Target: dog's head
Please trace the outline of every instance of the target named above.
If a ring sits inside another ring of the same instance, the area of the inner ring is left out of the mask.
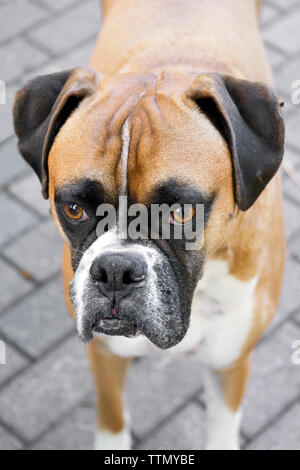
[[[92,71],[80,68],[36,78],[17,93],[14,108],[14,120],[20,151],[41,180],[44,196],[50,198],[52,216],[70,248],[74,275],[70,290],[80,337],[85,341],[91,340],[94,332],[116,335],[134,336],[141,332],[160,348],[168,348],[182,340],[188,328],[192,297],[197,283],[201,277],[205,260],[222,242],[236,206],[243,211],[251,207],[278,169],[283,155],[284,129],[277,97],[268,86],[216,74],[185,74],[163,73],[158,76],[131,74],[103,77]],[[195,227],[198,206],[205,208],[200,238],[195,230],[194,250],[187,249],[185,227]],[[135,219],[137,203],[146,208],[145,224],[138,224]],[[110,226],[101,226],[108,207],[115,208],[115,216]],[[173,210],[151,215],[152,204],[164,204]],[[170,228],[168,237],[161,237],[161,228],[165,222]],[[135,236],[127,228],[132,221],[137,233],[147,236]],[[182,238],[173,236],[179,226]]]

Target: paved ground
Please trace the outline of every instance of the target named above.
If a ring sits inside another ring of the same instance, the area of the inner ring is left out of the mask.
[[[0,105],[0,212],[1,216],[0,245],[0,337],[7,343],[7,365],[0,366],[0,449],[70,449],[75,448],[86,449],[91,446],[95,421],[93,388],[86,364],[85,350],[76,337],[73,324],[64,310],[60,275],[61,241],[49,216],[47,203],[42,200],[38,181],[18,155],[11,120],[11,105],[14,92],[28,77],[77,65],[85,65],[91,52],[100,20],[98,0],[1,0],[0,5],[0,79],[7,83],[7,105]],[[300,297],[299,292],[300,270],[300,188],[283,175],[288,246],[288,255],[283,293],[278,315],[256,350],[250,384],[245,401],[245,411],[242,429],[243,446],[250,449],[300,449],[300,366],[293,365],[291,359],[293,340],[300,340]],[[204,413],[201,378],[197,364],[181,359],[175,363],[157,363],[147,359],[135,362],[128,383],[136,448],[169,448],[194,449],[203,447],[204,425]],[[287,134],[286,157],[300,173],[299,153],[300,149],[300,134],[299,127],[300,107],[291,104],[291,83],[300,77],[299,52],[300,0],[266,0],[262,17],[262,30],[278,90],[286,101]]]

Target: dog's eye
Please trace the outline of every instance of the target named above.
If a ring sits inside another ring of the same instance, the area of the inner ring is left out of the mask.
[[[89,217],[86,213],[82,207],[75,203],[71,203],[63,205],[63,211],[66,217],[72,221],[81,222],[85,221],[89,219]]]
[[[189,208],[183,207],[185,208],[179,208],[172,212],[170,222],[173,224],[178,224],[183,225],[181,224],[186,224],[192,221],[195,216],[195,209],[192,207],[187,207]]]

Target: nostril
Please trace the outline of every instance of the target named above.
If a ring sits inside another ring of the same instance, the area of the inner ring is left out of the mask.
[[[127,285],[131,283],[131,278],[130,271],[125,271],[123,274],[123,280],[122,278],[123,284]]]
[[[100,268],[100,267],[94,264],[91,268],[90,271],[91,276],[94,281],[104,283],[106,284],[108,281],[108,277],[107,272],[104,268]]]
[[[147,271],[145,263],[140,259],[130,254],[109,253],[107,254],[103,254],[94,260],[90,268],[90,275],[93,282],[98,289],[106,296],[117,290],[120,296],[123,289],[127,296],[129,291],[134,287],[142,287],[142,282],[145,280]]]
[[[98,278],[99,282],[105,283],[105,285],[108,281],[108,278],[107,273],[105,269],[100,269],[99,276]]]
[[[126,270],[123,274],[123,278],[122,280],[124,285],[128,285],[132,284],[137,283],[143,280],[145,276],[144,275],[140,276],[130,270]]]
[[[130,270],[128,270],[123,273],[123,284],[128,285],[133,283],[135,281],[132,279],[132,275]]]

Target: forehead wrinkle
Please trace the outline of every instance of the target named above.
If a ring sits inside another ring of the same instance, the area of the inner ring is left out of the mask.
[[[113,92],[111,89],[107,88],[100,88],[102,89],[98,89],[96,94],[94,95],[94,99],[89,103],[89,107],[91,111],[94,109],[98,110],[99,106],[100,105],[106,102],[111,99]]]
[[[122,129],[127,118],[131,116],[136,106],[141,99],[149,90],[153,90],[154,76],[150,75],[145,77],[133,76],[128,77],[120,75],[114,78],[108,78],[102,82],[94,96],[76,110],[67,122],[62,130],[62,137],[58,136],[58,141],[54,142],[55,150],[52,160],[58,160],[59,171],[53,171],[60,174],[59,181],[70,181],[72,173],[77,177],[87,173],[89,177],[104,179],[111,190],[117,193],[120,187],[120,179],[127,178],[127,170],[122,173],[122,164],[120,164],[122,148]],[[67,164],[62,163],[61,155],[65,155],[66,140],[68,143]],[[131,118],[128,124],[130,131],[131,123]]]
[[[139,155],[144,152],[142,150],[145,145],[145,135],[149,138],[149,134],[148,130],[150,129],[150,137],[152,137],[153,132],[149,115],[146,111],[144,107],[140,105],[132,120],[132,126],[134,130],[137,122],[140,126],[137,132],[132,133],[136,140],[131,139],[131,144],[130,148],[131,152],[131,159],[135,164],[131,163],[130,167],[132,168],[133,166],[138,167],[139,163]]]
[[[134,159],[135,166],[139,165],[138,164],[137,155],[138,155],[140,143],[142,138],[143,130],[143,120],[141,116],[142,115],[136,115],[132,123],[131,130],[131,137],[130,148],[132,156],[130,160]],[[131,162],[129,162],[131,167],[133,166]]]
[[[154,94],[146,96],[142,104],[145,112],[148,118],[148,121],[151,126],[152,129],[156,128],[154,127],[160,128],[165,125],[165,120],[159,105],[157,97],[157,93],[155,92]]]
[[[105,152],[114,155],[115,162],[114,165],[114,176],[116,180],[117,178],[118,167],[122,158],[123,146],[124,146],[122,137],[123,129],[124,125],[128,118],[128,114],[130,111],[130,105],[131,97],[128,97],[124,102],[122,101],[117,107],[112,114],[107,122],[106,126],[105,139]]]
[[[147,90],[140,92],[136,98],[136,95],[134,101],[131,106],[128,114],[126,113],[121,129],[121,136],[122,146],[120,154],[119,161],[121,163],[123,170],[121,174],[122,180],[120,185],[121,189],[121,193],[124,194],[127,192],[128,166],[129,155],[132,153],[132,138],[131,140],[132,132],[132,124],[135,110],[142,101],[147,91]],[[148,121],[151,127],[151,121],[148,117]],[[127,102],[132,100],[128,98]]]
[[[116,110],[112,116],[108,125],[107,136],[106,138],[107,142],[118,142],[118,154],[115,163],[115,174],[118,170],[118,167],[121,163],[122,167],[125,161],[127,167],[127,157],[125,160],[125,153],[128,153],[130,139],[129,118],[135,105],[138,101],[135,95],[130,95]],[[129,135],[125,137],[125,125],[126,127],[126,133]],[[122,178],[127,175],[124,175],[124,171],[122,171]],[[126,145],[128,148],[124,149]],[[127,144],[127,139],[129,141]],[[121,184],[122,187],[122,181]]]
[[[121,129],[123,126],[126,120],[130,114],[133,106],[136,101],[136,97],[133,95],[126,97],[125,101],[122,101],[120,105],[118,106],[114,112],[111,117],[108,125],[108,129],[111,134],[116,134],[121,135]]]
[[[118,134],[120,136],[122,127],[124,123],[133,110],[140,99],[145,93],[149,87],[149,80],[151,80],[151,76],[142,77],[138,75],[131,75],[127,76],[121,74],[113,79],[113,82],[109,84],[112,90],[110,94],[111,100],[114,104],[110,108],[110,118],[106,125],[110,133],[114,135]]]
[[[156,94],[147,93],[139,102],[134,111],[132,118],[132,137],[131,143],[132,147],[131,158],[135,157],[135,164],[138,165],[139,156],[143,153],[142,147],[144,138],[152,138],[158,135],[157,129],[162,129],[165,125],[163,116],[156,101]],[[151,146],[155,143],[156,139],[154,139]]]

